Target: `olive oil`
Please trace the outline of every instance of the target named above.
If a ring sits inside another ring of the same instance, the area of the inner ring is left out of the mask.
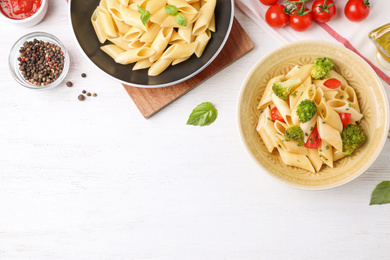
[[[372,41],[377,48],[378,52],[385,62],[390,63],[390,23],[388,23],[370,32],[369,35],[370,40]],[[382,64],[389,68],[390,65],[388,64]]]

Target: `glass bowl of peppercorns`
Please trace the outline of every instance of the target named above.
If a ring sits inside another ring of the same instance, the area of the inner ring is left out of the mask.
[[[62,42],[56,37],[50,34],[43,32],[34,32],[21,37],[13,46],[9,55],[9,67],[12,75],[19,84],[30,89],[44,90],[53,88],[59,85],[65,77],[68,72],[70,63],[68,53]]]

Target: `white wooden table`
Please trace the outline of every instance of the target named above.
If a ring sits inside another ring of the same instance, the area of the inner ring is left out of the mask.
[[[280,46],[237,9],[236,16],[256,44],[253,51],[175,102],[148,120],[143,118],[121,85],[98,72],[81,53],[71,33],[65,0],[51,1],[48,13],[44,21],[33,28],[21,29],[0,21],[0,71],[0,245],[0,259],[256,259],[390,259],[390,205],[368,206],[371,192],[380,181],[390,178],[390,145],[388,141],[380,156],[368,171],[357,179],[341,187],[325,191],[303,191],[285,186],[273,180],[254,163],[241,144],[236,121],[236,105],[240,87],[247,73],[257,60],[270,51]],[[53,33],[66,43],[71,55],[72,65],[66,80],[72,81],[75,85],[70,89],[64,85],[49,91],[33,91],[19,86],[8,73],[7,60],[9,49],[19,37],[33,30]],[[205,101],[212,101],[220,113],[215,123],[207,127],[194,127],[184,124],[195,105]],[[81,102],[76,99],[83,89],[98,93],[98,97]],[[85,79],[79,76],[84,72],[88,75]]]

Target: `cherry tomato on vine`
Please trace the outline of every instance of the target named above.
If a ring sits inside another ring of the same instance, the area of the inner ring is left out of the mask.
[[[351,21],[356,22],[358,22],[364,20],[369,15],[370,9],[370,5],[369,0],[349,0],[346,5],[344,9],[345,16]]]
[[[303,10],[303,6],[301,9],[294,9],[291,13],[290,17],[289,18],[290,27],[296,31],[304,31],[308,29],[311,25],[313,21],[313,16],[311,12],[307,7]]]
[[[336,8],[335,3],[331,0],[317,0],[313,3],[312,7],[312,11],[313,17],[316,21],[321,23],[325,23],[329,21],[335,16],[336,12]]]
[[[262,4],[271,6],[272,5],[277,4],[278,0],[260,0],[260,1]]]
[[[288,23],[289,17],[285,10],[285,5],[276,4],[269,7],[265,15],[265,19],[268,25],[274,28],[281,28],[285,26]]]
[[[277,107],[273,107],[275,108],[272,108],[271,112],[271,116],[272,120],[276,121],[280,121],[284,123],[285,121],[278,110]]]

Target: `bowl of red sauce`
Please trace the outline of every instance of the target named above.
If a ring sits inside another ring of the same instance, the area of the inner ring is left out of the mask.
[[[39,23],[44,17],[47,11],[48,7],[48,0],[0,0],[0,17],[5,20],[13,24],[22,26],[27,27],[35,25]]]

